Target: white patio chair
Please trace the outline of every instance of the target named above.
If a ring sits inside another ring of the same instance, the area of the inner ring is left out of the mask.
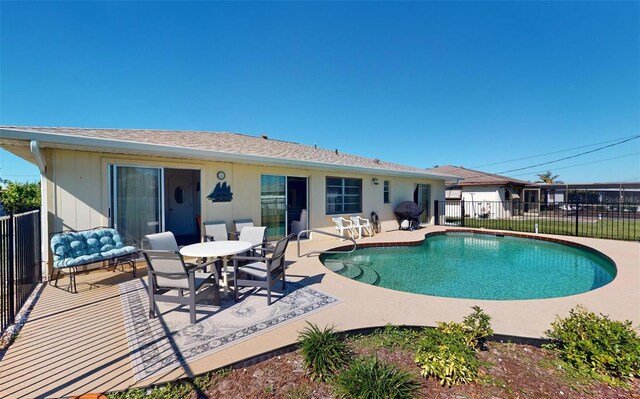
[[[203,241],[226,241],[229,239],[229,235],[225,221],[216,221],[214,222],[203,222]]]
[[[354,234],[353,224],[351,221],[346,219],[342,217],[335,217],[331,219],[336,225],[336,229],[338,233],[340,236],[344,236],[345,232],[350,233],[353,238]],[[342,237],[341,240],[345,240]]]
[[[372,228],[369,220],[358,216],[351,216],[350,219],[353,225],[353,232],[358,231],[358,238],[362,238],[363,234],[362,234],[364,230],[370,238],[372,235]]]
[[[155,318],[157,314],[156,309],[156,302],[169,302],[189,306],[191,325],[196,323],[196,302],[209,293],[205,286],[212,286],[214,297],[214,302],[219,304],[218,276],[216,272],[206,273],[200,270],[205,268],[210,264],[204,264],[194,267],[188,268],[182,256],[178,251],[156,250],[144,250],[143,253],[148,265],[149,318]],[[166,293],[176,289],[179,295],[166,295]]]

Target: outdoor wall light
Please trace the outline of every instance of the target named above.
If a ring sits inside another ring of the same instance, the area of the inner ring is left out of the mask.
[[[371,184],[375,185],[379,185],[379,182],[377,178],[372,178],[371,180]]]

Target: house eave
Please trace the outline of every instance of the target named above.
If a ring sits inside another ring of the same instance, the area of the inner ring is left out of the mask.
[[[171,158],[178,158],[209,161],[234,162],[248,164],[328,170],[339,172],[354,172],[387,176],[414,177],[426,179],[441,180],[451,179],[452,176],[447,176],[406,171],[398,171],[386,169],[344,165],[254,155],[172,146],[160,144],[152,144],[129,141],[67,135],[16,129],[0,129],[0,146],[15,145],[15,140],[23,142],[27,145],[34,140],[39,142],[41,148],[67,149],[73,149],[81,151],[112,153],[132,155],[146,155]]]
[[[481,182],[461,182],[453,184],[447,185],[447,187],[462,186],[467,186],[465,187],[474,186],[504,186],[508,185],[517,186],[521,186],[523,187],[529,185],[528,183],[517,182],[513,181],[505,180],[503,181]]]

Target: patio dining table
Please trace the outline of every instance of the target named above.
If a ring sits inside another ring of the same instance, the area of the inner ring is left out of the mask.
[[[247,251],[252,247],[252,243],[245,241],[233,241],[213,241],[194,244],[183,247],[180,249],[180,253],[184,256],[202,259],[203,258],[222,258],[222,270],[223,288],[225,296],[228,292],[228,288],[227,257],[233,255],[239,254]]]

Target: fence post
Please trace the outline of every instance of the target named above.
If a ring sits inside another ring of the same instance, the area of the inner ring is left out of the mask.
[[[461,227],[465,227],[465,221],[464,217],[465,213],[465,202],[462,198],[460,206],[460,210],[461,214],[460,215],[461,223]]]
[[[577,201],[575,204],[575,211],[576,217],[575,224],[576,222],[575,231],[575,236],[578,236],[579,232],[579,204]]]
[[[14,222],[15,220],[13,212],[9,214],[8,232],[8,267],[7,274],[8,282],[7,286],[8,290],[8,301],[9,323],[12,324],[15,320],[15,267],[14,248],[15,244],[14,229]]]
[[[435,225],[440,225],[439,210],[439,202],[438,200],[434,200],[434,211],[435,221]]]

